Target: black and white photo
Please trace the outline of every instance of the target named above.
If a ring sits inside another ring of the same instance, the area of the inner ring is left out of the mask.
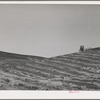
[[[40,90],[47,91],[68,91],[72,90],[79,91],[100,91],[100,5],[85,5],[79,4],[81,5],[55,4],[27,4],[0,4],[0,90],[29,90],[36,91]]]

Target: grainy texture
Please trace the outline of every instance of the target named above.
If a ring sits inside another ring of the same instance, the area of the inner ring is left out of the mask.
[[[46,58],[35,56],[22,55],[10,53],[2,52],[0,52],[0,90],[100,90],[100,48],[94,48],[92,49],[88,49],[84,51],[70,54],[58,56],[50,58]]]

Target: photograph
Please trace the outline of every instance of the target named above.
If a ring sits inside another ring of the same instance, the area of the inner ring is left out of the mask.
[[[0,4],[0,90],[21,90],[26,91],[24,90],[39,91],[100,91],[100,32],[100,5],[74,4],[76,5],[66,4]]]

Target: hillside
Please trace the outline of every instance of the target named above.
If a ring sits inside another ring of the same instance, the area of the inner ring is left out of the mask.
[[[36,56],[32,56],[16,54],[12,53],[0,52],[0,90],[100,90],[100,48],[98,47],[99,48],[94,48],[86,50],[82,52],[72,53],[73,54],[62,55],[50,58],[45,58]]]

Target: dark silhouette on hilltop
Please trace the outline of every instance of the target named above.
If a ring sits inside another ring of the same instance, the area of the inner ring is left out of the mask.
[[[80,51],[79,49],[80,52],[84,51],[84,45],[82,45],[81,47],[80,45]]]

